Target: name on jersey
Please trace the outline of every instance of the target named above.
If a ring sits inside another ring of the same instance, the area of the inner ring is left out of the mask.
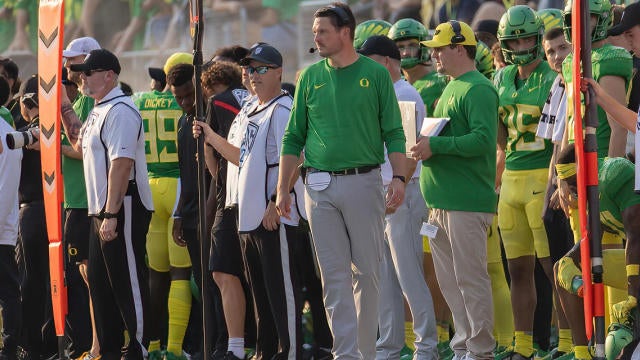
[[[149,99],[145,99],[144,106],[144,108],[150,109],[155,108],[167,108],[171,105],[172,101],[172,99],[164,98],[151,98]]]

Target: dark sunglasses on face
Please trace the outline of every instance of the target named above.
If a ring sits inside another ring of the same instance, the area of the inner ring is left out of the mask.
[[[108,70],[100,69],[96,69],[92,70],[85,70],[81,72],[87,77],[89,77],[93,75],[94,73],[107,71]]]
[[[255,67],[247,66],[246,68],[249,74],[253,74],[257,72],[257,73],[261,75],[266,73],[269,69],[274,69],[277,67],[265,66],[261,66]]]

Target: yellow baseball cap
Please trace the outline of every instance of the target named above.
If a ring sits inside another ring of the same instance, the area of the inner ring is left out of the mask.
[[[478,44],[474,33],[470,26],[466,23],[454,20],[450,20],[437,26],[432,40],[428,40],[420,43],[431,48],[437,48],[453,44],[458,45],[470,45],[474,46]]]
[[[179,64],[193,64],[193,55],[189,53],[182,52],[178,52],[171,55],[166,61],[163,68],[165,74],[168,74],[172,67]]]

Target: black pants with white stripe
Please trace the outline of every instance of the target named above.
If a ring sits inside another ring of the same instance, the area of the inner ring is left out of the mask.
[[[301,306],[301,290],[295,273],[293,251],[289,251],[295,241],[308,241],[307,234],[295,227],[281,224],[279,231],[267,231],[262,225],[254,231],[240,234],[242,249],[248,281],[252,289],[257,329],[256,352],[256,360],[302,359],[301,334],[301,314],[298,310]]]
[[[128,330],[129,342],[126,346],[123,358],[129,360],[142,360],[148,345],[148,340],[144,333],[149,321],[148,306],[149,293],[148,276],[148,269],[145,263],[145,248],[146,236],[152,213],[146,209],[141,202],[135,185],[130,185],[117,219],[117,238],[107,242],[102,240],[99,234],[102,219],[93,218],[90,236],[88,263],[88,276],[91,298],[93,302],[97,334],[103,360],[119,360],[124,343],[123,331]]]

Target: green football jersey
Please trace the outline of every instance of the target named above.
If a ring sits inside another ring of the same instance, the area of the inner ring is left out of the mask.
[[[606,44],[601,47],[592,50],[592,76],[596,81],[605,76],[618,76],[624,79],[626,90],[628,90],[633,70],[633,62],[632,57],[628,51],[622,48],[614,46],[610,44]],[[598,157],[602,158],[608,155],[609,144],[611,132],[606,113],[599,105],[598,108],[598,126],[596,134],[598,150]],[[562,72],[567,85],[567,90],[572,88],[572,54],[569,54],[563,63]],[[573,142],[575,138],[574,133],[573,116],[572,105],[567,106],[568,132],[569,141]],[[567,101],[573,101],[570,97]]]
[[[6,121],[9,125],[15,129],[15,126],[12,114],[11,113],[6,107],[2,106],[0,106],[0,118],[1,118]]]
[[[135,104],[139,109],[143,122],[145,134],[145,149],[147,164],[148,174],[150,178],[168,177],[178,178],[179,174],[177,144],[177,137],[178,121],[183,112],[173,96],[170,92],[166,92],[151,91],[142,94],[135,100]]]
[[[432,117],[438,100],[447,84],[447,77],[439,74],[434,70],[412,84],[420,94],[426,107],[427,117]]]
[[[546,61],[542,61],[525,81],[517,79],[518,73],[518,67],[514,65],[509,65],[495,75],[495,83],[500,100],[499,113],[500,121],[504,124],[508,131],[506,151],[506,169],[513,170],[527,170],[544,168],[548,167],[552,155],[553,145],[549,139],[544,139],[536,136],[537,127],[544,105],[557,74],[551,69]]]
[[[83,161],[65,156],[62,156],[61,163],[62,170],[64,177],[63,185],[64,189],[64,208],[83,209],[88,208],[87,196],[86,189],[83,166]],[[84,122],[90,113],[94,106],[94,99],[80,94],[73,102],[73,108],[80,121]],[[61,133],[61,145],[70,145],[65,133]]]
[[[635,177],[634,168],[634,164],[625,158],[607,158],[599,161],[599,169],[600,217],[603,231],[613,233],[625,239],[626,237],[621,213],[629,207],[640,203],[640,196],[634,192],[634,181]]]

